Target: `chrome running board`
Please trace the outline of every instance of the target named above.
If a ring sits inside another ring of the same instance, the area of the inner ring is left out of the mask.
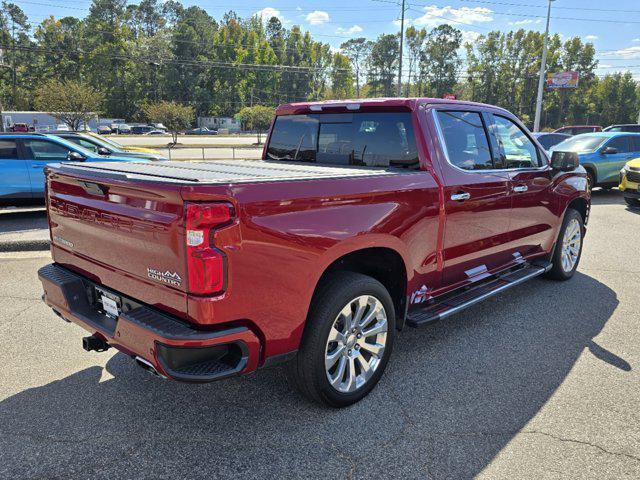
[[[521,268],[506,273],[497,275],[470,287],[459,293],[453,292],[440,301],[436,298],[435,302],[423,308],[409,312],[406,321],[407,326],[419,327],[448,317],[478,303],[546,272],[552,267],[551,263],[546,262],[538,265],[526,264]]]

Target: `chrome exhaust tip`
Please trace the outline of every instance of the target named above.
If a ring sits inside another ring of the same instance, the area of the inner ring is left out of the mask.
[[[134,359],[137,365],[146,371],[158,377],[166,379],[166,377],[158,372],[153,365],[148,361],[137,355]]]

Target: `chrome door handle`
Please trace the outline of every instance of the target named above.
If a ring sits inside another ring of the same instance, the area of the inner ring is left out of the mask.
[[[528,189],[529,188],[525,185],[519,185],[514,187],[513,186],[513,191],[517,193],[522,193],[527,191]]]
[[[470,194],[466,192],[461,192],[463,193],[456,193],[451,195],[451,200],[456,201],[463,201],[467,200],[471,198]]]

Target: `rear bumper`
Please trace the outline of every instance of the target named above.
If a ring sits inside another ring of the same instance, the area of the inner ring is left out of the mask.
[[[104,314],[96,300],[95,287],[110,291],[86,278],[56,264],[51,264],[39,269],[38,274],[44,289],[43,301],[64,319],[75,323],[119,350],[152,366],[161,375],[178,381],[195,382],[207,382],[254,371],[258,365],[260,353],[260,341],[251,330],[243,326],[237,326],[215,330],[198,330],[184,322],[140,303],[116,292],[112,292],[122,299],[122,312],[117,318]]]

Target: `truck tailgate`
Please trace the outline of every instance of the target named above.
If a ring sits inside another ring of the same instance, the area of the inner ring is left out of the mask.
[[[100,271],[118,273],[110,278],[135,279],[156,286],[148,289],[150,296],[152,290],[171,289],[166,292],[167,298],[183,297],[184,305],[172,305],[172,309],[182,311],[186,310],[186,278],[183,213],[183,203],[180,194],[180,187],[174,184],[127,183],[120,180],[59,173],[54,170],[47,175],[47,198],[54,260],[65,264],[90,276]],[[121,290],[120,285],[107,285],[116,290]]]

